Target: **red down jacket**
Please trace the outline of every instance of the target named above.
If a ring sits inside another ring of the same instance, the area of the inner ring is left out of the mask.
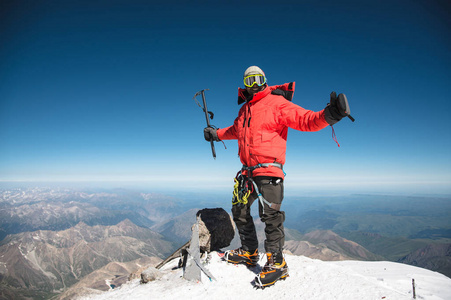
[[[256,94],[242,106],[237,117],[232,126],[217,130],[218,137],[222,140],[238,139],[239,155],[241,161],[243,165],[251,167],[263,163],[271,163],[276,162],[283,165],[285,162],[288,127],[302,131],[318,131],[328,126],[324,116],[324,110],[317,112],[305,109],[285,99],[283,96],[271,94],[271,91],[277,89],[288,90],[289,87],[294,92],[294,83],[277,86],[268,86],[262,91]],[[283,172],[280,168],[273,166],[255,169],[252,176],[268,176],[285,178]]]

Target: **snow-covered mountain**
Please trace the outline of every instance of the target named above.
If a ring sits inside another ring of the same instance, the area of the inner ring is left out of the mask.
[[[277,282],[274,286],[262,290],[253,288],[251,283],[260,269],[260,266],[250,269],[243,265],[235,266],[222,261],[216,252],[212,252],[210,262],[205,265],[216,279],[211,281],[202,273],[202,282],[191,282],[183,279],[183,269],[174,269],[178,260],[171,261],[161,269],[160,277],[156,280],[146,284],[142,284],[136,279],[118,288],[102,293],[81,297],[82,300],[107,300],[181,299],[290,299],[329,300],[333,299],[354,300],[373,300],[378,299],[407,300],[413,298],[412,278],[415,280],[416,299],[441,300],[451,299],[451,279],[439,273],[420,268],[398,263],[382,261],[376,262],[348,261],[326,262],[305,257],[286,254],[286,258],[290,271],[290,275],[286,280]],[[266,258],[261,258],[259,265],[264,265]]]
[[[166,257],[172,247],[171,243],[165,240],[161,235],[146,228],[139,227],[127,219],[114,226],[89,226],[83,223],[62,231],[56,231],[42,230],[9,235],[0,243],[0,299],[48,299],[59,294],[86,276],[112,262],[129,262],[144,257]],[[114,278],[118,275],[123,275],[123,272],[116,272]]]

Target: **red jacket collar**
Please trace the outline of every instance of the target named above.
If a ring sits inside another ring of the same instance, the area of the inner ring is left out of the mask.
[[[271,91],[269,87],[270,86],[265,86],[267,87],[263,90],[253,95],[253,98],[248,101],[251,103],[256,102],[267,96]]]
[[[271,91],[278,89],[283,90],[281,91],[286,91],[291,92],[283,96],[287,99],[287,100],[292,101],[293,95],[295,88],[295,82],[289,82],[291,83],[286,83],[281,85],[269,86],[266,87]],[[244,102],[251,101],[247,99],[250,98],[249,94],[246,89],[240,88],[239,86],[238,91],[238,105],[240,105],[244,103]]]

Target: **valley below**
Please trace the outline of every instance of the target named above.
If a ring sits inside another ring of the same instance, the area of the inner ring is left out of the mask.
[[[120,189],[5,188],[0,190],[0,299],[71,299],[84,293],[100,291],[116,288],[131,278],[135,278],[143,268],[156,265],[190,239],[192,224],[196,222],[195,214],[199,209],[221,207],[230,212],[230,195],[192,194],[162,194]],[[282,208],[286,213],[286,239],[285,248],[293,254],[326,261],[354,260],[399,262],[433,270],[451,278],[451,197],[423,196],[419,197],[372,195],[351,195],[336,197],[285,197]],[[260,244],[259,248],[263,253],[264,227],[257,215],[257,203],[253,209]],[[236,234],[229,248],[239,247],[239,240]]]

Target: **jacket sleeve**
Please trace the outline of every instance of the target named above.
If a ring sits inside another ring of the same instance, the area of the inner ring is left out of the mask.
[[[217,131],[218,138],[221,140],[227,140],[238,139],[239,132],[238,131],[238,124],[241,116],[243,115],[246,105],[245,105],[241,107],[239,111],[238,116],[234,121],[234,125],[225,128],[219,129]]]
[[[237,139],[236,131],[235,130],[234,125],[230,126],[225,128],[219,129],[217,131],[218,138],[221,140],[226,140]]]
[[[238,139],[237,132],[236,130],[237,126],[238,118],[236,118],[233,125],[225,128],[219,129],[217,131],[218,138],[221,140],[225,140]]]
[[[324,110],[316,112],[309,110],[307,110],[291,102],[287,101],[283,101],[280,105],[279,110],[279,123],[287,126],[294,129],[302,131],[318,131],[330,125],[326,122],[324,115]]]

